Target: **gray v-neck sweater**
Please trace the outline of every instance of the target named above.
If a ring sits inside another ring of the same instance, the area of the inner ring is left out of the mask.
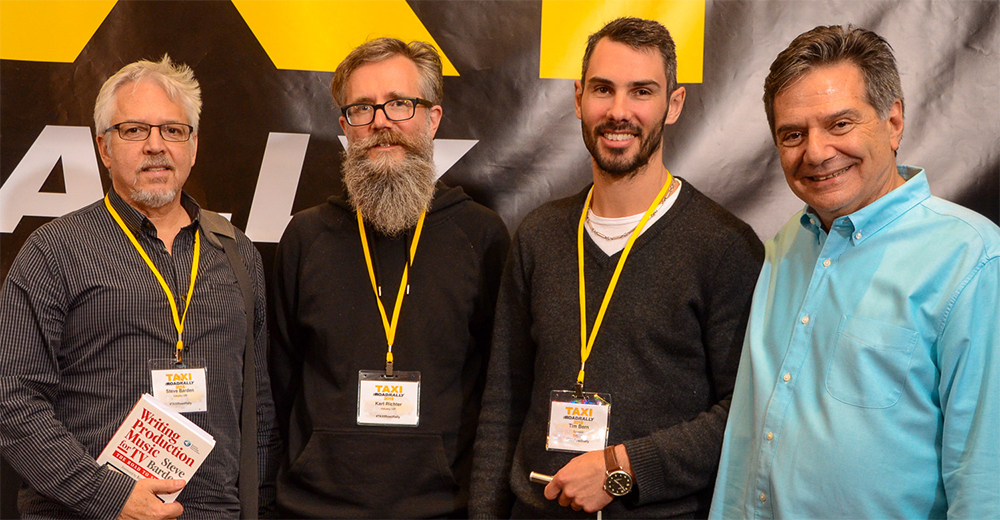
[[[586,367],[586,391],[611,393],[608,445],[625,443],[637,481],[632,493],[606,506],[604,517],[665,517],[707,513],[752,294],[763,257],[763,246],[751,228],[685,182],[676,204],[638,238],[628,258]],[[546,451],[550,391],[572,389],[580,364],[580,327],[577,258],[577,228],[587,191],[543,206],[528,215],[516,234],[501,284],[488,377],[476,443],[470,512],[475,517],[587,517],[543,498],[543,486],[527,481],[530,470],[552,475],[578,454]],[[588,325],[590,331],[621,252],[608,257],[588,236],[584,238]]]

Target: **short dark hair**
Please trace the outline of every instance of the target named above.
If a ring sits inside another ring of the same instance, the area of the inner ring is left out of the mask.
[[[437,50],[433,45],[420,41],[413,41],[406,43],[398,39],[384,37],[368,41],[352,50],[336,69],[331,85],[331,92],[336,103],[340,106],[346,105],[346,85],[353,72],[364,65],[380,62],[396,56],[402,56],[411,60],[417,67],[420,76],[421,96],[437,105],[441,104],[443,97],[443,84],[442,63]]]
[[[819,26],[798,36],[779,54],[771,65],[770,72],[765,81],[763,99],[772,137],[775,138],[774,101],[776,96],[799,78],[816,68],[847,62],[855,64],[860,70],[865,83],[866,100],[876,111],[880,119],[886,119],[896,99],[903,103],[903,94],[899,75],[892,48],[886,40],[874,32],[851,25],[839,26]]]
[[[628,45],[638,50],[649,48],[656,48],[662,57],[667,83],[666,93],[672,93],[676,87],[677,61],[675,45],[668,30],[661,24],[654,20],[649,20],[632,17],[621,17],[610,22],[589,37],[582,64],[581,81],[586,81],[586,74],[593,51],[599,41],[604,38]]]

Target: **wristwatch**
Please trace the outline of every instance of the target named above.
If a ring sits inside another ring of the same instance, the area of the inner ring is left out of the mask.
[[[627,494],[632,490],[633,482],[631,475],[623,469],[623,467],[618,463],[615,451],[615,446],[609,446],[605,448],[606,478],[604,486],[604,490],[615,497],[620,497]]]

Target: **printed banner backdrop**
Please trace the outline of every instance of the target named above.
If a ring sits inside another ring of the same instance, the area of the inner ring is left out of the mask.
[[[995,0],[813,1],[594,0],[474,1],[204,1],[200,2],[32,1],[0,0],[0,278],[4,278],[25,238],[42,223],[98,199],[111,185],[94,145],[93,106],[100,85],[121,66],[138,59],[155,59],[165,54],[192,67],[204,90],[198,159],[186,188],[206,208],[226,213],[257,243],[269,269],[275,246],[290,215],[342,192],[338,168],[344,141],[329,90],[333,70],[350,49],[371,37],[386,35],[434,42],[445,61],[444,117],[436,139],[436,162],[445,182],[462,186],[478,201],[498,211],[513,232],[526,214],[542,203],[580,191],[591,181],[590,162],[573,109],[573,80],[577,79],[586,36],[617,15],[657,18],[670,29],[678,44],[679,80],[689,91],[680,121],[665,132],[665,165],[753,226],[762,239],[769,238],[802,204],[787,188],[767,126],[761,99],[763,81],[772,60],[796,35],[817,25],[852,23],[881,33],[895,48],[906,98],[906,126],[898,162],[926,168],[933,193],[1000,221],[1000,2]],[[5,467],[1,516],[12,517],[16,477]]]

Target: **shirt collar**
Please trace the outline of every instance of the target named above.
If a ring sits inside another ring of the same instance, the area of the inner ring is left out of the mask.
[[[109,191],[109,200],[112,206],[132,233],[137,234],[143,232],[143,230],[152,230],[156,228],[149,219],[143,214],[126,202],[112,187]],[[181,196],[181,204],[192,220],[192,225],[197,225],[200,217],[200,207],[194,199],[187,192],[182,191]]]
[[[832,228],[845,228],[849,230],[853,244],[857,245],[874,235],[889,223],[931,196],[925,172],[922,168],[900,165],[896,167],[899,175],[905,179],[904,184],[850,215],[843,216],[834,220]],[[822,232],[819,217],[811,207],[806,206],[800,218],[800,224],[818,237]]]

